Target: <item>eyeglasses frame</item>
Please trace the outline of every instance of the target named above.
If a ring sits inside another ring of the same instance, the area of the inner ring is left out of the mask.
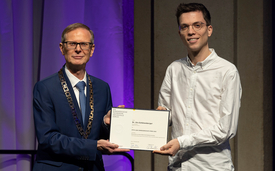
[[[83,50],[89,50],[93,44],[94,43],[88,42],[79,42],[79,43],[72,41],[65,41],[67,42],[61,42],[64,44],[65,43],[67,44],[66,47],[67,49],[76,49],[79,44],[79,47]],[[89,45],[89,49],[83,49],[81,45],[81,43],[89,43],[90,47]],[[67,43],[70,42],[76,43],[76,46],[73,48],[68,48],[67,46],[69,45]]]
[[[202,30],[200,29],[204,26],[202,26],[198,29],[196,29],[194,28],[194,24],[199,23],[203,25],[204,24],[206,24],[206,26],[210,26],[209,25],[200,21],[196,22],[195,22],[191,25],[193,30],[196,31]],[[182,30],[181,26],[179,26],[179,30],[183,32],[185,32],[190,29],[189,28],[190,25],[188,25],[188,29],[184,30]]]

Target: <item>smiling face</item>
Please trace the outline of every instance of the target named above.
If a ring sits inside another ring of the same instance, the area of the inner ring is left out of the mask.
[[[180,17],[179,18],[179,27],[182,28],[187,26],[188,27],[186,31],[181,30],[180,28],[179,33],[179,34],[183,42],[186,46],[189,54],[191,53],[195,53],[208,52],[209,50],[208,43],[208,39],[211,35],[213,30],[211,25],[207,26],[202,13],[201,11],[194,11],[192,12],[182,13]],[[192,26],[195,23],[203,23],[201,29],[196,31],[194,30]]]
[[[93,46],[92,44],[90,49],[86,50],[81,49],[79,43],[75,49],[70,49],[66,48],[66,44],[64,43],[60,43],[60,49],[65,58],[66,62],[66,66],[67,66],[69,70],[76,70],[85,69],[86,64],[92,56],[95,48],[94,43]],[[91,35],[89,31],[83,28],[78,28],[76,29],[71,31],[67,33],[66,34],[65,38],[66,38],[65,42],[69,41],[78,43],[83,42],[91,42]]]

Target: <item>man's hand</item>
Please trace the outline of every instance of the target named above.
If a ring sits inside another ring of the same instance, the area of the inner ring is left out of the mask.
[[[164,155],[168,155],[173,156],[179,151],[180,147],[180,145],[177,139],[174,139],[170,141],[165,145],[160,148],[160,150],[154,150],[153,153],[161,154]]]
[[[117,152],[127,152],[131,150],[127,149],[121,149],[117,148],[120,147],[116,144],[110,143],[109,140],[105,140],[101,139],[97,141],[97,149],[101,151],[102,153],[107,154],[111,154]]]
[[[111,111],[110,109],[106,115],[105,115],[103,119],[104,119],[104,123],[107,125],[110,125],[110,123]],[[117,107],[122,108],[126,107],[124,106],[126,105],[120,105]]]
[[[156,110],[167,110],[165,107],[159,106],[158,106]]]

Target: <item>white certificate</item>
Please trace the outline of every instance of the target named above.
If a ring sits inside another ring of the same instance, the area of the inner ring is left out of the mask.
[[[148,150],[150,151],[158,149],[167,143],[169,111],[157,110],[132,109],[127,108],[112,108],[111,118],[110,133],[110,142],[113,143],[118,144],[120,149],[121,148],[137,150]]]

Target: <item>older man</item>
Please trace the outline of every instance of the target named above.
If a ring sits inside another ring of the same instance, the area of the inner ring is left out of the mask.
[[[108,125],[110,122],[110,110],[112,106],[112,100],[109,85],[105,82],[97,78],[87,74],[85,68],[87,63],[92,56],[95,48],[93,32],[85,25],[80,23],[76,23],[68,26],[63,32],[60,45],[60,49],[66,60],[66,64],[61,68],[59,72],[48,77],[35,84],[33,95],[33,105],[35,128],[38,141],[38,151],[33,171],[55,171],[84,170],[103,171],[104,169],[101,152],[109,153],[127,151],[127,150],[118,149],[118,145],[110,143],[107,139],[109,134]]]

